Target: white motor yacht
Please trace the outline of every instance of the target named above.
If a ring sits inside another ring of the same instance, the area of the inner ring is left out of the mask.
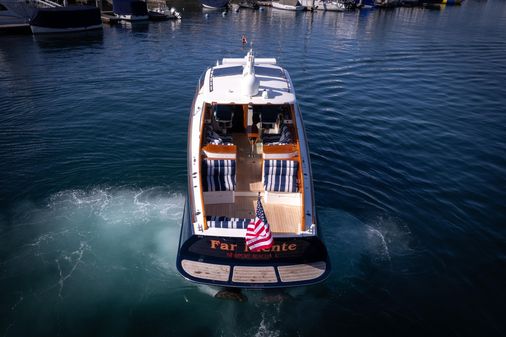
[[[226,287],[249,288],[267,288],[299,286],[322,282],[328,275],[330,268],[327,251],[321,239],[315,207],[309,151],[301,113],[296,98],[293,84],[287,71],[278,65],[275,58],[255,58],[251,50],[245,58],[225,58],[205,71],[198,83],[190,113],[188,132],[188,192],[182,224],[176,268],[184,277],[195,282]]]

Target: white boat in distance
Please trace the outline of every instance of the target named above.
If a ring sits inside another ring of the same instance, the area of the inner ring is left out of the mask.
[[[207,69],[199,80],[190,114],[188,132],[188,192],[183,216],[176,268],[185,278],[198,283],[237,288],[270,288],[309,285],[323,281],[329,275],[330,267],[327,251],[320,237],[315,208],[310,160],[303,122],[292,83],[287,71],[278,65],[275,58],[255,58],[251,50],[245,58],[225,58],[215,66]],[[257,251],[245,240],[249,224],[257,217],[260,201],[273,239],[270,247]]]
[[[288,10],[293,11],[302,11],[306,9],[306,7],[301,5],[301,3],[297,0],[281,0],[277,1],[272,1],[272,7],[278,9]]]
[[[315,2],[315,7],[317,10],[332,11],[346,11],[351,10],[355,8],[355,4],[354,1],[346,0],[319,0]]]

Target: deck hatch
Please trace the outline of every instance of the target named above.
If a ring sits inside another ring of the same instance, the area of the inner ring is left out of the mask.
[[[214,77],[230,76],[242,74],[243,68],[242,66],[231,66],[233,67],[215,68],[213,72]]]
[[[255,66],[255,71],[256,75],[260,76],[264,76],[276,78],[285,78],[283,71],[278,68],[265,67],[259,66]]]

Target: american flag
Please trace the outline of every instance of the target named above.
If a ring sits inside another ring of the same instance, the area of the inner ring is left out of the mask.
[[[246,244],[249,250],[255,252],[264,249],[272,248],[273,240],[272,236],[261,202],[259,195],[257,202],[256,212],[256,216],[254,220],[250,222],[247,228],[246,235]]]

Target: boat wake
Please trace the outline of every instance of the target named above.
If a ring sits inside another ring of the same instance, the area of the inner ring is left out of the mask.
[[[341,281],[370,272],[379,268],[391,268],[393,260],[410,252],[411,234],[408,227],[396,219],[386,216],[379,216],[366,221],[362,221],[343,211],[332,209],[324,209],[319,212],[319,217],[324,233],[324,239],[327,245],[331,259],[333,272],[331,278],[336,281]]]
[[[44,204],[25,202],[19,204],[4,214],[0,234],[1,259],[0,284],[6,297],[0,309],[9,313],[1,320],[8,320],[11,331],[24,320],[22,306],[36,306],[42,303],[51,306],[72,305],[85,302],[98,302],[110,299],[130,303],[140,303],[152,294],[166,293],[170,285],[171,291],[181,289],[186,284],[175,272],[175,260],[184,200],[181,194],[175,193],[164,187],[156,187],[145,189],[99,187],[86,190],[71,190],[61,191],[50,196]]]
[[[346,213],[330,209],[321,209],[319,216],[331,259],[333,268],[329,281],[313,287],[266,291],[249,290],[241,292],[248,301],[219,300],[214,297],[220,289],[186,282],[176,271],[175,263],[184,196],[165,187],[142,188],[96,187],[88,189],[60,191],[50,196],[43,204],[24,202],[0,217],[2,219],[0,237],[1,257],[0,284],[6,297],[0,309],[4,314],[0,320],[3,335],[19,335],[27,332],[24,322],[29,320],[28,314],[44,304],[55,308],[60,318],[87,316],[100,306],[119,321],[132,314],[139,319],[146,312],[156,313],[162,308],[173,314],[192,316],[196,310],[208,318],[203,321],[202,334],[213,335],[280,336],[286,334],[280,327],[280,319],[287,311],[298,317],[298,311],[317,307],[342,293],[348,280],[368,273],[370,265],[388,268],[397,255],[405,254],[409,246],[409,232],[392,219],[381,218],[365,223]],[[200,329],[187,322],[179,328],[181,334],[193,332]],[[295,320],[289,334],[305,333]],[[252,311],[257,312],[256,318],[246,322],[240,318]],[[54,319],[53,313],[39,310],[42,319]],[[203,327],[215,324],[217,330],[209,331]],[[121,303],[119,308],[110,303]],[[105,315],[99,311],[94,315]]]

